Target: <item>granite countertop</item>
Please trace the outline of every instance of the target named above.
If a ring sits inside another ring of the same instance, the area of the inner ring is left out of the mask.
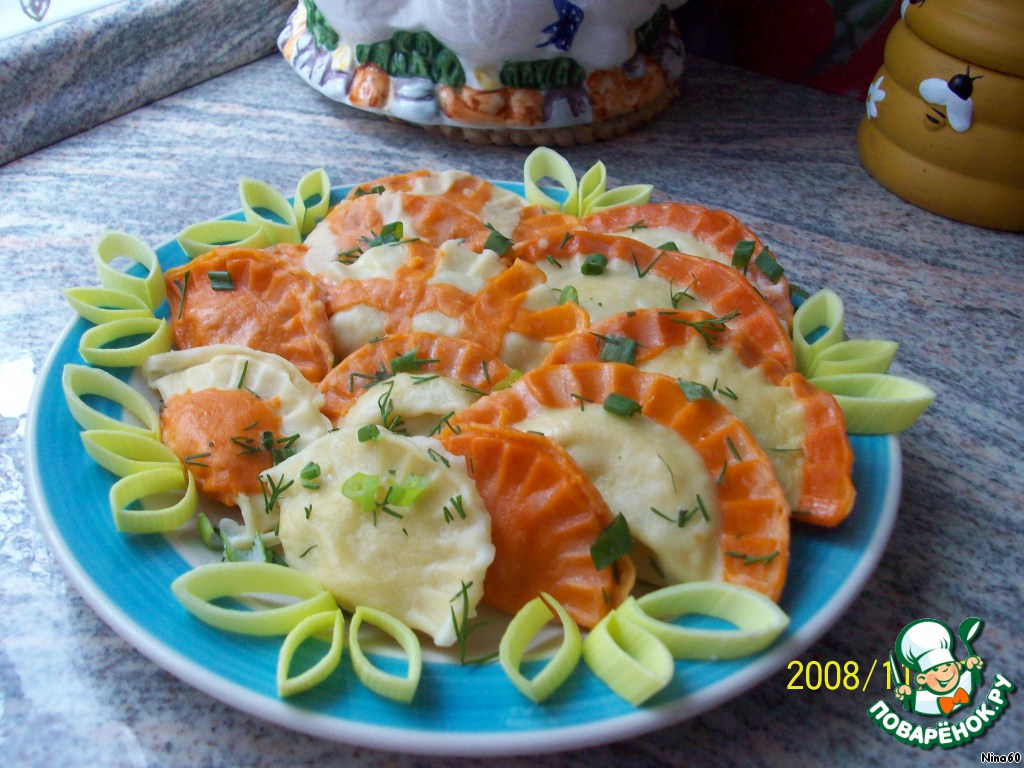
[[[107,225],[159,244],[183,226],[238,207],[237,179],[254,176],[288,192],[306,171],[322,165],[336,184],[423,167],[460,167],[487,178],[518,180],[526,150],[464,144],[337,106],[304,85],[279,57],[271,56],[160,100],[1,167],[0,176],[0,500],[0,751],[12,765],[199,766],[345,765],[446,768],[482,764],[483,760],[403,755],[320,740],[256,719],[192,688],[150,661],[103,623],[70,584],[41,536],[25,488],[26,416],[31,389],[52,345],[73,315],[60,294],[61,287],[96,284],[89,247]],[[893,371],[930,385],[939,397],[920,420],[902,436],[903,494],[893,536],[872,577],[844,615],[799,660],[882,662],[904,624],[928,615],[954,625],[967,615],[984,618],[985,628],[975,645],[990,671],[1024,684],[1024,632],[1021,621],[1024,526],[1020,519],[1024,493],[1020,338],[1024,338],[1024,236],[983,230],[939,218],[896,199],[870,179],[858,162],[853,138],[863,104],[692,58],[682,96],[656,121],[618,140],[563,151],[577,170],[603,159],[614,184],[647,181],[660,196],[731,210],[774,248],[793,282],[810,290],[829,285],[846,299],[848,333],[859,338],[894,338],[902,343]],[[793,672],[782,669],[744,695],[695,719],[630,740],[578,752],[488,761],[487,765],[534,766],[778,765],[831,763],[857,765],[977,764],[982,751],[1001,753],[1024,748],[1024,706],[1017,700],[975,744],[926,753],[898,743],[875,727],[865,712],[883,692],[786,690]]]

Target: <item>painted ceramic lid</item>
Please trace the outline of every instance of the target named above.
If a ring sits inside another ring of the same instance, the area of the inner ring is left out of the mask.
[[[659,112],[676,93],[683,67],[683,44],[670,10],[686,0],[446,0],[382,0],[371,5],[362,0],[300,0],[277,42],[285,58],[308,83],[328,97],[354,107],[418,125],[481,132],[485,140],[507,139],[506,131],[517,132],[516,143],[560,143],[560,135],[573,139],[585,134],[551,132],[587,125],[632,125]]]

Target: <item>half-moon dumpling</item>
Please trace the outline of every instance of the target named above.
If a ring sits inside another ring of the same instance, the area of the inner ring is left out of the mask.
[[[494,555],[489,516],[462,459],[448,453],[436,439],[399,436],[379,428],[371,439],[355,427],[342,426],[264,474],[265,481],[282,490],[272,501],[279,516],[279,534],[287,564],[306,573],[332,592],[340,605],[349,611],[363,604],[389,613],[413,628],[427,633],[439,647],[456,642],[460,628],[453,624],[452,615],[460,616],[463,598],[472,617],[483,592],[484,577]]]
[[[141,367],[148,384],[159,392],[164,404],[161,413],[162,438],[191,471],[204,495],[227,505],[243,504],[249,494],[260,493],[258,474],[279,459],[310,443],[330,429],[330,422],[318,411],[323,396],[291,363],[276,355],[234,345],[214,345],[152,355]],[[261,519],[246,519],[252,530],[266,531],[274,526]]]

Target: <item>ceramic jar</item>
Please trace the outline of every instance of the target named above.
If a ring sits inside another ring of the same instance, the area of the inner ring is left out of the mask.
[[[432,0],[300,0],[277,41],[282,54],[300,76],[327,97],[353,107],[481,143],[574,144],[621,134],[660,112],[676,94],[683,69],[683,43],[670,10],[685,0]]]
[[[1024,232],[1024,0],[903,0],[902,16],[888,36],[883,63],[870,87],[857,139],[861,161],[870,174],[891,191],[919,207],[956,220],[984,227]]]

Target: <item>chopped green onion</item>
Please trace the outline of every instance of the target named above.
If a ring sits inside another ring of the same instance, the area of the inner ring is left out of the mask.
[[[401,373],[414,371],[418,371],[421,365],[431,362],[437,361],[419,360],[416,356],[418,349],[414,347],[413,349],[405,353],[395,357],[390,362],[391,370],[395,373]]]
[[[217,530],[204,513],[200,512],[197,518],[197,524],[200,540],[206,548],[216,552],[222,552],[224,548],[224,544]]]
[[[353,667],[357,677],[371,691],[392,700],[408,703],[414,698],[422,674],[422,653],[419,640],[413,631],[401,621],[387,613],[365,606],[358,606],[353,614],[349,629],[349,644]],[[374,665],[363,652],[359,638],[359,630],[363,622],[373,625],[396,641],[405,653],[406,665],[406,674],[401,677],[383,671]]]
[[[374,424],[367,424],[358,428],[357,437],[359,442],[367,442],[376,439],[380,433],[378,425]]]
[[[711,402],[715,402],[714,394],[710,388],[701,383],[693,381],[688,381],[681,379],[677,379],[677,384],[683,393],[691,403],[703,399],[707,400]]]
[[[503,235],[490,224],[485,224],[486,228],[491,231],[484,243],[484,248],[495,252],[499,257],[504,255],[508,249],[514,245],[514,241]]]
[[[603,404],[604,410],[615,415],[626,417],[630,417],[642,411],[642,406],[636,401],[632,399],[616,393],[610,393]]]
[[[590,550],[592,559],[597,570],[602,570],[630,552],[633,546],[633,539],[627,522],[623,514],[619,513],[597,538],[591,546]]]
[[[591,334],[598,337],[603,342],[599,357],[602,361],[627,363],[631,365],[635,364],[638,345],[634,339],[615,335],[605,336],[595,333]]]
[[[523,375],[522,371],[518,369],[512,369],[510,374],[495,384],[492,389],[496,392],[509,388]]]
[[[755,245],[754,241],[742,240],[735,245],[731,262],[731,266],[746,273],[749,262],[754,253]]]
[[[368,248],[390,244],[397,244],[402,241],[404,229],[402,221],[395,221],[384,225],[381,229],[379,234],[371,233],[374,236],[370,238],[362,238]]]
[[[585,258],[580,268],[582,274],[589,276],[595,276],[603,274],[608,263],[607,257],[602,254],[596,253],[592,253]]]
[[[755,264],[758,268],[772,283],[776,283],[780,280],[784,273],[783,268],[778,263],[773,253],[766,247],[758,254],[755,260]]]
[[[354,264],[358,257],[362,255],[363,251],[360,247],[354,247],[342,252],[338,252],[336,256],[336,260],[344,264],[349,265]]]
[[[570,302],[577,304],[579,304],[579,296],[576,288],[571,285],[567,285],[562,288],[559,294],[558,303],[560,305]]]
[[[262,541],[261,537],[258,533],[252,536],[252,546],[245,548],[236,548],[232,543],[230,538],[222,532],[224,559],[229,562],[270,562],[272,558]]]
[[[357,472],[346,479],[342,486],[342,492],[344,496],[354,501],[358,501],[362,512],[371,513],[375,511],[376,505],[376,498],[380,482],[380,476]]]
[[[208,274],[211,289],[217,291],[235,291],[235,286],[231,274],[227,271],[210,271]]]
[[[501,639],[499,646],[499,661],[509,679],[523,695],[538,703],[546,699],[558,689],[572,673],[581,657],[582,643],[579,628],[558,601],[546,593],[541,593],[518,611],[510,622]],[[520,670],[522,660],[529,644],[537,634],[556,614],[562,624],[563,636],[558,650],[537,674],[528,680]]]
[[[279,652],[276,674],[277,692],[282,698],[298,694],[314,687],[324,681],[335,671],[342,657],[344,642],[344,619],[341,609],[334,608],[307,616],[288,632]],[[331,628],[331,643],[327,653],[312,666],[301,673],[290,677],[289,672],[295,652],[307,638]]]
[[[413,505],[427,489],[429,485],[429,478],[413,473],[403,483],[391,485],[388,489],[385,503],[400,507],[408,507]]]
[[[660,250],[665,251],[665,250],[672,251],[680,252],[680,249],[674,241],[667,241],[656,247]]]
[[[368,189],[358,188],[354,191],[353,197],[359,197],[367,195],[374,195],[372,194],[380,195],[385,192],[385,187],[382,185],[377,185]]]

